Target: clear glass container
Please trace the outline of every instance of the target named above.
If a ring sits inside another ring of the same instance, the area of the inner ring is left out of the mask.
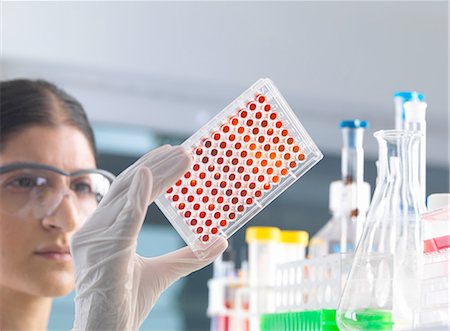
[[[405,114],[404,103],[411,101],[424,101],[424,94],[414,91],[402,91],[394,93],[395,113],[395,130],[405,130]]]
[[[368,189],[368,196],[364,195],[363,190],[369,185],[363,181],[364,175],[364,159],[363,138],[365,130],[369,124],[366,120],[351,120],[349,121],[342,121],[340,125],[343,137],[343,147],[341,153],[341,169],[342,181],[344,186],[343,193],[343,200],[345,211],[344,217],[346,218],[346,228],[342,228],[342,236],[346,237],[346,245],[341,245],[341,252],[354,251],[361,236],[370,197],[370,185]],[[365,207],[362,211],[363,204]],[[347,232],[346,236],[344,231]]]
[[[258,330],[259,324],[259,316],[261,313],[274,312],[274,303],[272,287],[275,285],[276,277],[276,267],[279,261],[279,243],[281,232],[279,228],[273,227],[249,227],[246,231],[246,241],[248,245],[248,264],[249,268],[248,277],[248,283],[250,288],[249,309],[252,315],[250,319],[250,330]]]
[[[368,125],[368,121],[354,120],[348,120],[340,122],[340,127],[342,132],[343,144],[341,151],[341,181],[335,181],[330,184],[329,203],[332,218],[317,233],[311,240],[309,254],[310,258],[323,256],[328,254],[354,251],[361,235],[370,200],[370,185],[363,180],[364,176],[364,155],[363,142],[364,132]]]
[[[423,246],[421,238],[420,214],[425,211],[425,206],[420,194],[418,175],[414,168],[419,163],[417,150],[421,134],[415,131],[390,130],[376,132],[375,136],[379,145],[379,180],[370,206],[364,231],[356,251],[352,268],[339,307],[337,317],[340,330],[412,330],[415,326],[415,317],[420,305],[420,283]]]
[[[420,141],[418,150],[419,156],[419,161],[417,165],[419,174],[419,184],[421,192],[421,198],[426,202],[426,119],[425,121],[427,104],[421,101],[416,100],[414,101],[409,101],[404,103],[405,122],[405,130],[409,130],[418,131],[423,134]]]

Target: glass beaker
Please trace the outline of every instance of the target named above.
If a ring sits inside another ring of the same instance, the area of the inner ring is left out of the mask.
[[[425,205],[420,196],[417,168],[419,142],[422,134],[416,131],[392,130],[382,131],[374,133],[379,145],[379,178],[368,214],[362,237],[356,250],[354,261],[339,305],[337,317],[340,330],[410,330],[414,328],[414,314],[418,311],[420,304],[420,296],[419,289],[421,273],[422,249],[420,214],[425,211]]]

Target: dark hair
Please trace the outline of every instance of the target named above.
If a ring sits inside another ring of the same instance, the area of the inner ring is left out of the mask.
[[[15,134],[26,128],[36,125],[55,127],[62,125],[68,125],[78,128],[87,138],[96,158],[96,152],[95,141],[93,131],[86,114],[82,106],[77,100],[55,85],[44,80],[17,79],[0,82],[0,138],[1,142],[0,149],[4,147],[6,140]]]

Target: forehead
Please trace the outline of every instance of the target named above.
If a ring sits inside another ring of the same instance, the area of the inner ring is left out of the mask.
[[[69,126],[50,127],[40,126],[32,126],[10,136],[4,145],[0,155],[0,165],[4,165],[19,162],[27,162],[47,164],[61,169],[70,172],[83,169],[96,167],[94,154],[87,138],[79,129]]]

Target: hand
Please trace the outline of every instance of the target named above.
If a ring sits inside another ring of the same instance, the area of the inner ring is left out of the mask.
[[[160,257],[146,258],[136,254],[137,237],[145,217],[147,207],[171,185],[186,172],[190,164],[190,158],[181,147],[174,147],[166,145],[148,153],[118,176],[94,213],[74,235],[71,241],[71,251],[75,267],[75,278],[76,286],[74,330],[137,330],[148,314],[162,292],[175,281],[209,264],[227,248],[227,241],[220,237],[209,249],[205,257],[197,258],[188,246]]]

